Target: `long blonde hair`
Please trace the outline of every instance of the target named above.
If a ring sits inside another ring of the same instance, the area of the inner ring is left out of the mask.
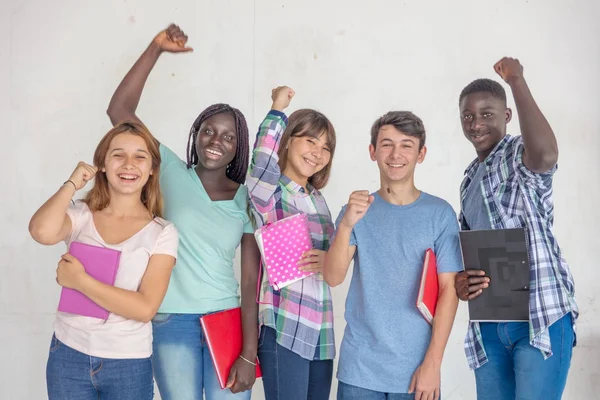
[[[110,197],[108,181],[106,175],[101,171],[105,166],[105,159],[112,141],[119,134],[127,133],[141,137],[145,141],[151,156],[153,174],[149,176],[149,178],[143,188],[141,196],[141,201],[153,217],[162,217],[163,201],[159,183],[159,172],[161,160],[159,147],[159,143],[144,125],[138,122],[132,121],[124,121],[114,126],[100,141],[94,153],[93,162],[98,168],[95,178],[95,184],[85,197],[84,201],[92,211],[97,211],[102,210],[110,204]]]

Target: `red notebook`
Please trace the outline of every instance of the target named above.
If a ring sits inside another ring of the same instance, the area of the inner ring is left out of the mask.
[[[224,389],[229,377],[230,370],[234,363],[241,353],[243,345],[243,341],[241,315],[241,307],[236,308],[206,315],[200,318],[200,321],[203,331],[219,381],[221,388]],[[256,359],[256,377],[258,378],[262,376],[260,367]]]
[[[439,289],[435,255],[432,249],[427,249],[425,256],[419,292],[416,304],[418,309],[427,321],[431,324],[435,313],[439,293]]]
[[[86,244],[74,241],[70,244],[69,253],[83,264],[86,273],[95,279],[109,285],[113,286],[114,284],[120,259],[121,252],[113,249]],[[63,288],[61,294],[58,307],[58,311],[76,314],[106,320],[109,315],[109,311],[99,306],[86,296],[80,292],[69,288]]]

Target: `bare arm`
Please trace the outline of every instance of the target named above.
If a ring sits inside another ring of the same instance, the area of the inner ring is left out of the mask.
[[[356,246],[351,246],[350,241],[353,227],[361,220],[374,200],[367,190],[360,190],[352,192],[342,218],[338,225],[335,237],[325,257],[323,268],[323,277],[327,284],[333,287],[342,283],[346,276],[350,263],[353,258],[356,251]]]
[[[54,245],[65,239],[70,232],[72,227],[71,221],[67,214],[67,210],[72,198],[76,191],[84,187],[86,183],[94,177],[97,171],[96,167],[80,162],[69,178],[70,182],[66,182],[62,187],[39,208],[32,217],[29,224],[29,231],[33,239],[41,244],[48,245]]]
[[[556,138],[550,125],[535,101],[523,75],[523,68],[517,59],[503,58],[493,67],[496,71],[510,86],[513,94],[519,118],[519,123],[525,149],[523,156],[523,161],[527,168],[536,173],[545,173],[556,165],[558,158],[558,146]]]
[[[456,273],[442,273],[438,275],[439,289],[439,295],[432,327],[432,337],[426,354],[425,359],[430,358],[440,365],[442,360],[444,351],[454,322],[458,304],[458,299],[454,285]]]
[[[180,29],[178,26],[172,24],[165,30],[158,34],[129,71],[119,85],[112,97],[108,108],[107,113],[113,125],[125,120],[132,120],[141,122],[135,113],[138,105],[146,82],[149,75],[161,54],[165,51],[172,52],[188,52],[193,50],[185,46],[188,38]]]
[[[256,369],[254,365],[251,364],[247,361],[256,362],[258,348],[258,306],[256,301],[257,291],[257,286],[260,264],[260,253],[253,234],[248,233],[244,233],[242,238],[241,247],[241,306],[243,338],[243,346],[241,355],[244,359],[239,358],[234,364],[230,372],[227,385],[233,393],[238,393],[251,389],[256,379],[255,373]]]
[[[323,275],[324,279],[329,286],[334,287],[343,283],[356,250],[356,246],[351,246],[350,243],[352,228],[340,224],[336,232],[336,235],[329,249],[326,254],[323,269]]]
[[[432,336],[429,346],[422,363],[415,372],[412,378],[409,393],[415,393],[416,398],[438,399],[441,384],[440,375],[441,365],[444,352],[454,321],[458,304],[458,300],[454,286],[455,277],[456,273],[442,273],[438,274],[439,290],[439,295],[432,327]]]
[[[74,257],[69,254],[64,254],[59,264],[57,275],[57,281],[63,286],[77,290],[84,294],[95,303],[109,311],[125,318],[148,323],[155,315],[167,291],[172,269],[175,264],[175,257],[164,254],[156,254],[151,256],[145,273],[143,277],[138,291],[127,290],[105,284],[86,274],[83,265]]]

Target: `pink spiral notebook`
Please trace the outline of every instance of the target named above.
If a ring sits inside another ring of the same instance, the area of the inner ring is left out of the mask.
[[[316,274],[313,272],[304,272],[299,270],[297,265],[303,254],[312,249],[312,243],[308,226],[308,217],[304,214],[297,214],[264,226],[258,229],[255,233],[255,237],[261,253],[263,263],[265,264],[269,284],[278,290],[304,278]]]
[[[116,250],[77,242],[72,242],[69,249],[69,253],[79,260],[83,265],[87,274],[97,280],[109,285],[113,286],[115,281],[117,271],[119,264],[121,252]],[[69,288],[63,288],[58,307],[58,311],[107,320],[110,312],[95,303],[86,296],[80,292]]]

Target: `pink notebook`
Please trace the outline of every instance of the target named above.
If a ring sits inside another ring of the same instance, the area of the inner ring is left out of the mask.
[[[118,269],[121,252],[116,250],[77,242],[72,242],[69,249],[69,253],[79,260],[83,265],[87,274],[97,280],[109,285],[113,286],[115,281],[117,269]],[[63,288],[59,302],[58,311],[70,313],[107,320],[109,312],[95,303],[83,294],[73,289]]]
[[[308,226],[308,220],[306,214],[296,214],[294,215],[264,226],[258,229],[255,233],[256,240],[261,252],[262,260],[266,267],[266,271],[270,285],[278,290],[304,278],[315,274],[313,272],[309,273],[298,270],[297,264],[304,253],[312,249],[312,243]]]

